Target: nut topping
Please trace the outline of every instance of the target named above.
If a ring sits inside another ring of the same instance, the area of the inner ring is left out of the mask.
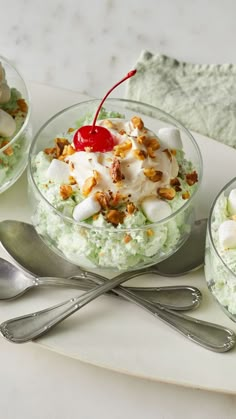
[[[82,190],[83,195],[88,196],[90,192],[91,192],[93,188],[97,183],[97,182],[94,176],[87,178],[84,183]]]
[[[3,153],[8,156],[12,156],[13,154],[13,150],[12,146],[10,146],[4,150]],[[10,141],[4,140],[3,139],[1,146],[2,147],[6,146],[9,142]]]
[[[194,171],[191,173],[186,174],[186,182],[189,183],[187,184],[191,186],[194,185],[197,181],[198,183],[198,175],[196,171]]]
[[[158,193],[160,197],[165,199],[170,200],[174,199],[174,198],[176,194],[176,193],[175,189],[171,188],[159,188],[158,191]]]
[[[121,172],[121,167],[120,169],[121,164],[119,160],[116,158],[113,159],[110,169],[110,172],[113,183],[116,183],[121,181],[125,178],[123,174]]]
[[[190,194],[187,190],[186,192],[182,193],[182,198],[185,200],[190,198]]]
[[[108,209],[109,207],[110,197],[107,193],[99,191],[100,192],[96,192],[95,197],[95,198],[99,203],[102,209]]]
[[[116,145],[113,149],[114,151],[114,155],[118,157],[124,158],[127,152],[132,148],[132,144],[130,140],[126,141],[125,141],[120,144]]]
[[[63,156],[63,153],[64,147],[70,145],[69,141],[67,139],[63,138],[57,138],[55,139],[56,147],[56,157],[59,158],[62,154]]]
[[[132,151],[134,152],[133,153],[136,159],[141,160],[145,160],[147,156],[147,153],[143,150],[136,149]]]
[[[60,194],[63,200],[66,200],[67,199],[72,195],[73,191],[72,187],[69,185],[61,185],[60,188]]]
[[[141,118],[137,116],[135,116],[131,118],[131,122],[132,122],[134,128],[139,128],[137,129],[142,130],[144,128],[144,124]]]
[[[131,202],[129,203],[128,203],[126,208],[129,215],[132,215],[136,210],[136,209],[135,205]]]
[[[116,226],[123,223],[125,217],[125,213],[121,211],[113,209],[111,210],[109,210],[106,215],[106,220],[110,223]]]
[[[153,182],[157,182],[161,180],[163,176],[163,172],[161,171],[156,170],[153,168],[145,168],[143,171],[144,175],[151,181]]]

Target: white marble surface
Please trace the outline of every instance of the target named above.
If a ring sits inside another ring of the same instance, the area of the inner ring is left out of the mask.
[[[1,0],[0,27],[0,54],[12,59],[27,79],[70,89],[98,97],[115,81],[120,79],[135,63],[142,49],[168,54],[182,60],[204,63],[236,62],[236,49],[233,41],[236,36],[236,27],[235,23],[236,5],[234,0],[197,0],[90,0],[82,2],[81,0],[48,0],[44,2],[40,0],[13,0],[8,2]]]
[[[234,43],[236,36],[236,27],[235,23],[236,7],[234,0],[137,0],[66,0],[16,0],[8,1],[0,0],[0,53],[8,58],[13,60],[26,79],[69,89],[95,96],[101,96],[111,84],[122,77],[134,65],[142,49],[167,54],[188,61],[203,63],[213,63],[236,62],[236,49]],[[84,364],[47,351],[33,345],[13,346],[1,340],[1,355],[0,359],[2,391],[0,416],[9,419],[16,417],[20,419],[45,418],[67,419],[78,417],[89,419],[95,417],[107,419],[120,418],[139,418],[143,417],[163,419],[197,418],[208,419],[235,419],[236,396],[211,393],[159,383],[154,383],[114,373]],[[116,95],[122,95],[124,87]],[[26,394],[30,394],[29,401]]]

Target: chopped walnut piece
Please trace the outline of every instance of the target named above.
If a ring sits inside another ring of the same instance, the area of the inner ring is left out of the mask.
[[[123,129],[121,129],[119,132],[120,135],[123,135],[127,132]]]
[[[94,176],[90,176],[92,177],[87,178],[84,183],[82,190],[83,195],[87,196],[91,192],[93,188],[97,183],[97,182]]]
[[[146,136],[145,135],[141,135],[137,137],[137,142],[140,144],[145,144]]]
[[[50,147],[52,148],[46,148],[44,149],[44,153],[48,155],[56,156],[56,148],[54,147]]]
[[[172,155],[176,156],[177,152],[176,153],[176,149],[172,149],[170,150]]]
[[[111,223],[116,226],[116,225],[124,223],[123,222],[125,217],[125,213],[121,211],[113,209],[111,210],[109,210],[106,215],[106,220],[110,223]]]
[[[133,153],[136,159],[137,158],[139,160],[145,160],[147,156],[147,153],[143,150],[142,150],[137,149],[133,150]]]
[[[121,164],[119,160],[115,157],[112,162],[111,164],[110,171],[111,176],[113,184],[114,183],[120,182],[125,178],[121,171],[121,167],[120,169]]]
[[[120,144],[116,145],[113,149],[114,151],[114,155],[118,157],[124,158],[127,152],[132,148],[132,144],[130,140],[126,141],[125,141]]]
[[[65,147],[63,149],[62,155],[65,156],[73,155],[76,151],[72,146],[70,143],[69,145],[65,145]]]
[[[128,234],[127,233],[124,237],[124,241],[126,244],[130,242],[132,239],[132,237]]]
[[[136,210],[136,209],[135,205],[131,202],[129,203],[128,203],[126,208],[129,215],[132,215]]]
[[[144,145],[147,147],[151,147],[154,150],[158,150],[160,148],[160,144],[158,140],[155,138],[149,138],[144,141]]]
[[[8,156],[12,156],[14,152],[13,153],[13,149],[12,146],[10,146],[6,148],[3,152],[4,154]],[[9,145],[9,141],[7,140],[3,140],[1,146],[1,147],[5,147],[8,143]]]
[[[144,124],[141,118],[137,116],[135,116],[131,118],[131,121],[134,127],[135,128],[139,128],[137,129],[142,130],[144,128]]]
[[[182,191],[182,188],[180,186],[176,185],[177,186],[174,186],[175,191],[178,192]]]
[[[109,207],[110,199],[111,199],[109,195],[107,193],[100,191],[98,191],[97,193],[96,191],[95,198],[99,203],[102,209],[108,209]]]
[[[17,100],[17,104],[21,111],[21,112],[26,113],[28,112],[28,106],[24,99],[21,98]]]
[[[164,149],[163,152],[166,153],[167,156],[170,161],[172,161],[172,154],[170,150],[168,149]]]
[[[67,199],[72,195],[73,191],[72,187],[69,185],[61,185],[60,188],[60,194],[63,200],[66,200]]]
[[[55,139],[56,147],[56,156],[57,158],[61,156],[63,153],[64,148],[66,145],[70,145],[69,141],[67,139],[63,138],[57,138]]]
[[[173,186],[180,186],[180,182],[178,178],[176,176],[174,179],[173,177],[170,181],[170,185]]]
[[[158,191],[159,196],[162,198],[164,198],[168,200],[172,200],[175,197],[176,193],[175,189],[171,188],[159,188]]]
[[[153,182],[157,182],[161,180],[163,176],[163,172],[161,171],[156,170],[153,168],[144,168],[143,172],[146,177],[151,181]]]
[[[76,180],[73,176],[69,176],[69,181],[70,185],[74,185],[78,183],[77,182]]]
[[[77,129],[75,128],[70,128],[66,131],[69,133],[71,133],[75,131]]]
[[[190,194],[187,190],[186,192],[182,193],[182,197],[185,201],[185,199],[189,199],[190,198]]]
[[[186,182],[189,183],[187,184],[191,186],[194,185],[197,181],[198,183],[198,175],[196,171],[194,171],[191,173],[186,174]]]

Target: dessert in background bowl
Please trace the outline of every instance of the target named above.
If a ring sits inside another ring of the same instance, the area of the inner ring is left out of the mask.
[[[27,164],[29,147],[32,138],[30,122],[30,107],[28,90],[24,81],[20,74],[6,58],[0,56],[0,193],[9,188],[21,175]]]
[[[29,155],[29,192],[33,208],[32,221],[38,233],[52,249],[68,260],[88,270],[95,270],[108,276],[113,275],[118,271],[137,269],[157,263],[173,254],[185,241],[189,235],[194,217],[194,199],[202,178],[202,161],[199,149],[191,134],[173,118],[157,108],[138,102],[119,99],[108,99],[103,109],[99,100],[92,100],[74,105],[58,113],[43,126],[34,138]]]
[[[213,295],[226,313],[232,320],[236,321],[236,177],[227,183],[219,193],[214,202],[211,209],[208,223],[206,243],[205,262],[205,273],[207,284]]]

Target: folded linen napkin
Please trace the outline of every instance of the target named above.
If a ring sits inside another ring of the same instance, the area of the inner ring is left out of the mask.
[[[135,77],[131,78],[127,84],[126,98],[148,103],[161,109],[169,113],[181,122],[189,129],[210,137],[236,148],[236,65],[229,64],[217,65],[194,64],[182,62],[164,55],[154,55],[147,51],[143,51],[138,60],[135,67],[138,71]]]

